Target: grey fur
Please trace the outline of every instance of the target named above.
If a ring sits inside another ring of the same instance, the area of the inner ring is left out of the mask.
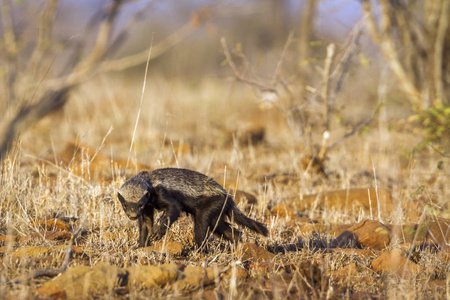
[[[195,171],[175,168],[156,169],[152,172],[142,171],[125,182],[118,193],[118,197],[129,219],[138,219],[140,236],[139,241],[140,246],[146,246],[150,237],[158,239],[164,235],[168,227],[172,225],[183,211],[194,216],[195,243],[200,247],[209,232],[216,228],[214,233],[222,236],[229,240],[238,241],[239,231],[231,228],[229,223],[225,221],[225,217],[266,236],[268,232],[264,225],[245,216],[237,207],[231,195],[212,178]],[[153,229],[153,219],[154,209],[165,211],[160,225]]]

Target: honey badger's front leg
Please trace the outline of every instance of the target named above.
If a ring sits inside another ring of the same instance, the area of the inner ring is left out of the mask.
[[[143,212],[138,219],[139,235],[139,247],[144,247],[149,245],[150,233],[151,232],[153,228],[154,216],[154,208],[148,205],[144,208]]]
[[[180,215],[182,210],[181,206],[175,198],[166,195],[164,196],[160,196],[160,203],[164,203],[165,208],[163,209],[164,213],[159,220],[159,224],[154,227],[150,235],[151,239],[158,240],[162,238],[173,223],[178,219]]]

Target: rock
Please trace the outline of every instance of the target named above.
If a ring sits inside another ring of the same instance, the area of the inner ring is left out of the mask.
[[[205,268],[191,265],[188,265],[180,276],[179,280],[175,284],[175,290],[179,290],[185,293],[194,291],[204,287],[213,283],[219,274],[216,272],[215,268],[209,267]]]
[[[18,241],[20,237],[19,236],[11,235],[0,235],[0,245],[6,245],[8,243],[13,243],[13,244]]]
[[[351,263],[351,264],[339,269],[334,272],[333,271],[332,277],[334,280],[347,279],[348,279],[348,277],[357,275],[359,273],[356,263]]]
[[[238,282],[240,282],[247,279],[249,276],[248,272],[244,269],[240,267],[236,266],[235,268],[230,268],[220,276],[225,279],[232,279],[234,276],[236,280]]]
[[[372,269],[376,272],[388,274],[395,274],[404,277],[409,277],[419,274],[421,268],[417,264],[407,258],[407,253],[399,249],[394,249],[388,252],[381,255],[371,263]]]
[[[264,249],[263,248],[251,243],[244,243],[239,245],[237,249],[238,255],[242,256],[242,260],[246,261],[257,262],[266,262],[272,260],[275,256],[276,255]]]
[[[52,252],[53,247],[52,247],[30,246],[28,247],[23,247],[18,249],[9,255],[13,258],[38,258],[47,255],[51,254]]]
[[[139,249],[139,251],[150,252],[154,251],[159,252],[166,252],[173,256],[179,256],[182,254],[183,250],[183,244],[179,242],[175,241],[170,241],[164,242],[163,240],[159,240],[159,241],[152,245],[144,248]]]
[[[322,209],[350,210],[348,211],[351,212],[358,213],[361,208],[365,213],[370,215],[371,210],[374,217],[378,215],[378,201],[380,205],[380,213],[383,214],[391,212],[393,208],[392,200],[390,194],[386,189],[380,188],[354,188],[352,189],[339,190],[327,192],[320,194],[315,194],[304,196],[302,201],[298,204],[300,209],[316,207]]]
[[[66,231],[42,231],[38,232],[35,232],[19,239],[20,242],[24,242],[30,240],[37,240],[44,239],[50,241],[61,241],[70,240],[71,238],[71,233]]]
[[[35,294],[41,296],[39,297],[43,297],[57,300],[58,299],[67,299],[67,297],[66,293],[64,289],[58,286],[54,285],[50,285],[44,286],[46,285],[43,286],[38,288],[33,291]]]
[[[297,219],[297,216],[292,206],[287,204],[283,204],[285,205],[280,205],[274,206],[271,210],[271,214],[279,217],[280,218],[286,218],[293,219]]]
[[[332,225],[330,229],[328,231],[329,234],[333,236],[338,236],[340,235],[354,225],[352,224],[340,224],[338,225]]]
[[[32,226],[36,226],[43,230],[54,231],[71,231],[71,227],[68,223],[56,218],[52,218],[50,219],[32,219],[30,222]]]
[[[389,244],[391,230],[380,222],[375,220],[366,220],[355,225],[349,228],[336,238],[334,244],[339,247],[366,247],[374,249],[383,249]]]
[[[129,273],[128,284],[130,288],[135,287],[142,287],[146,288],[155,287],[163,287],[168,284],[172,283],[178,279],[179,275],[178,268],[176,264],[166,264],[159,266],[145,266],[135,265],[124,269]]]
[[[127,285],[128,276],[128,272],[115,266],[104,263],[99,263],[95,266],[91,267],[80,265],[68,270],[59,276],[45,283],[38,289],[34,290],[34,293],[39,296],[45,296],[46,291],[58,291],[59,294],[62,294],[62,289],[68,298],[73,298],[84,299],[97,297],[111,291],[115,288]]]

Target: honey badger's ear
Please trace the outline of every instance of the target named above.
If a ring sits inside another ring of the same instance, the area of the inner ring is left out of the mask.
[[[118,198],[121,203],[126,202],[126,201],[120,193],[119,191],[117,195],[118,195]]]
[[[150,197],[150,193],[147,191],[141,198],[139,201],[139,204],[142,205],[147,203]]]

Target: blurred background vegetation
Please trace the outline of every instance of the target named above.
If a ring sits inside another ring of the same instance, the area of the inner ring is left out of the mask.
[[[40,129],[46,134],[41,138],[48,144],[56,129],[49,124],[60,123],[66,131],[55,139],[75,139],[96,127],[99,131],[96,140],[90,142],[98,144],[111,126],[125,130],[118,140],[131,135],[136,117],[136,110],[142,108],[143,130],[154,129],[165,135],[173,125],[173,131],[189,140],[195,132],[213,144],[222,138],[220,131],[239,131],[243,121],[266,127],[269,138],[271,129],[274,142],[280,135],[280,124],[284,124],[289,139],[300,140],[312,155],[322,159],[330,149],[351,135],[364,132],[376,121],[385,128],[414,132],[422,138],[406,152],[430,147],[444,156],[448,156],[450,131],[449,118],[450,45],[448,0],[380,1],[352,1],[348,0],[322,1],[266,0],[250,1],[56,1],[1,0],[0,79],[0,109],[3,113],[0,131],[0,160],[17,144],[19,136],[52,113],[51,120]],[[149,73],[143,107],[140,101],[145,65],[150,54]],[[330,142],[321,134],[332,131]],[[212,129],[218,129],[219,133],[214,136]]]

